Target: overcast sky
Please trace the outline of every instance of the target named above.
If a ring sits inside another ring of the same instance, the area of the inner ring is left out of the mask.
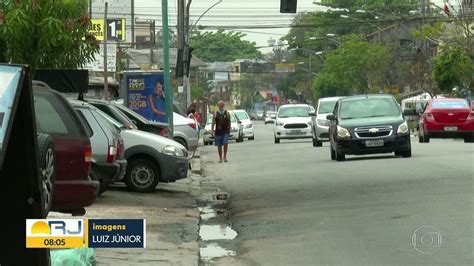
[[[256,46],[266,46],[269,38],[279,39],[289,31],[289,26],[295,14],[279,14],[280,0],[224,0],[214,7],[200,19],[197,25],[212,26],[234,26],[243,27],[240,29],[235,29],[235,31],[240,31],[247,34],[246,40],[256,42]],[[135,10],[136,16],[140,19],[156,19],[161,25],[161,0],[135,0]],[[209,7],[218,2],[217,0],[193,0],[191,4],[190,13],[190,25],[193,25],[196,21]],[[322,10],[320,6],[313,4],[313,0],[298,0],[298,12]],[[177,0],[172,1],[168,1],[169,13],[169,26],[176,26],[177,10]],[[268,26],[278,28],[263,28]],[[264,47],[262,51],[268,51]]]

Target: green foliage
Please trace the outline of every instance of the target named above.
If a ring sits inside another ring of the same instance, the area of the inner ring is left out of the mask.
[[[99,49],[98,43],[93,36],[89,35],[87,31],[90,21],[88,17],[88,0],[64,0],[60,1],[48,0],[37,1],[33,0],[24,1],[10,2],[5,9],[6,16],[4,24],[0,28],[0,37],[5,44],[4,56],[5,61],[14,63],[29,64],[34,70],[40,68],[67,69],[74,69],[80,67],[93,60],[93,56]]]
[[[237,59],[260,59],[263,57],[260,51],[256,47],[254,42],[250,42],[242,39],[247,35],[240,32],[226,32],[223,30],[219,30],[216,32],[195,32],[190,39],[190,46],[194,49],[193,54],[206,62],[227,61],[233,61]]]
[[[318,75],[313,84],[314,94],[317,97],[334,96],[341,96],[346,95],[351,92],[362,93],[371,93],[378,92],[385,84],[385,73],[388,71],[391,60],[391,51],[383,45],[375,43],[369,43],[361,40],[354,36],[353,39],[344,43],[328,55],[325,64],[322,74]]]
[[[204,96],[204,92],[206,92],[200,86],[196,85],[193,84],[191,87],[191,100],[198,100]]]
[[[407,14],[408,11],[418,9],[421,1],[417,0],[322,0],[321,3],[323,5],[336,8],[340,8],[352,10],[357,10],[376,11],[382,13],[390,13]]]
[[[472,60],[466,52],[460,48],[455,48],[446,50],[438,57],[434,59],[434,66],[432,74],[433,79],[436,83],[439,89],[445,92],[450,92],[455,87],[459,87],[464,88],[468,87],[473,78],[474,74],[474,69]]]
[[[178,40],[177,34],[171,29],[169,29],[169,47],[172,48],[177,48]],[[163,36],[162,29],[161,29],[156,33],[155,38],[155,46],[158,48],[162,48],[163,46],[162,42],[163,40]]]

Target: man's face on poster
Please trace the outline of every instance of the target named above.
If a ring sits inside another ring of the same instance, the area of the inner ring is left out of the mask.
[[[155,86],[155,95],[159,97],[163,96],[163,88],[161,83],[159,82],[157,82]]]

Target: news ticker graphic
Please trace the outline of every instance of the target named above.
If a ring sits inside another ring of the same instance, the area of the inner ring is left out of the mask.
[[[146,248],[146,219],[26,219],[26,248],[84,248],[88,247],[93,248]]]

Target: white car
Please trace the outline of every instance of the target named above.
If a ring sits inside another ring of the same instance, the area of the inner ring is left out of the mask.
[[[197,126],[197,122],[193,119],[185,117],[175,112],[173,114],[173,139],[181,144],[187,148],[188,150],[193,151],[197,148],[199,139],[198,129]]]
[[[229,112],[231,116],[231,131],[229,136],[229,140],[234,140],[237,142],[243,142],[244,135],[243,134],[243,127],[241,121],[239,124],[239,120],[236,116],[232,111],[229,111]],[[212,145],[214,141],[214,137],[212,134],[212,128],[211,130],[213,116],[212,114],[208,114],[208,118],[204,129],[203,136],[203,141],[204,145]]]
[[[281,139],[293,139],[308,138],[312,138],[312,132],[310,112],[314,112],[315,111],[313,107],[309,105],[305,104],[288,104],[280,107],[276,117],[276,120],[274,130],[274,142],[279,144]]]
[[[265,124],[270,123],[274,123],[276,119],[277,112],[275,111],[267,111],[266,115],[265,116]]]
[[[323,98],[319,99],[316,112],[314,116],[312,116],[312,123],[313,133],[312,138],[314,147],[318,147],[322,146],[322,141],[329,141],[329,127],[330,121],[326,119],[327,115],[333,112],[336,102],[342,97],[329,97],[327,98]]]
[[[236,116],[242,123],[243,129],[243,136],[244,138],[248,138],[248,140],[254,140],[255,137],[254,134],[253,124],[248,113],[244,110],[233,110],[233,112]]]

